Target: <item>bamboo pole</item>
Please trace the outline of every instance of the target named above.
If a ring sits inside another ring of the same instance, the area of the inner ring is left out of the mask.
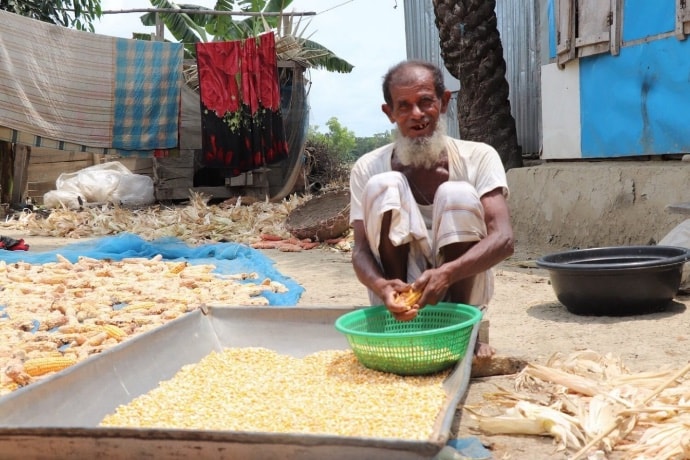
[[[220,11],[208,9],[195,9],[173,8],[137,8],[133,9],[107,10],[101,12],[102,15],[109,14],[136,13],[174,13],[200,15],[219,15],[242,16],[270,17],[273,16],[315,16],[317,12],[257,12],[235,11]]]
[[[618,427],[628,417],[621,412],[620,411],[615,420],[603,431],[597,436],[591,440],[574,455],[570,460],[580,460],[585,454],[586,456],[588,450],[597,444]],[[671,386],[675,381],[683,376],[690,371],[690,362],[658,387],[654,392],[649,395],[639,404],[635,407],[641,408],[664,390]],[[626,408],[625,412],[629,412],[631,410]]]

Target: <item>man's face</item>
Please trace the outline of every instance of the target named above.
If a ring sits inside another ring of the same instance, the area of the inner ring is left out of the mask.
[[[431,136],[435,131],[440,115],[446,111],[449,94],[439,99],[435,92],[433,76],[427,69],[419,67],[412,67],[404,70],[402,75],[395,78],[390,87],[392,106],[385,104],[381,107],[392,123],[396,124],[399,132],[403,137],[411,139],[425,138]]]

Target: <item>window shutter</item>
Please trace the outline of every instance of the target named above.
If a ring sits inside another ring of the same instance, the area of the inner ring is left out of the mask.
[[[595,0],[578,0],[577,17],[577,35],[575,41],[578,58],[608,52],[617,56],[620,46],[620,38],[621,0],[611,0],[607,1]]]
[[[557,64],[562,68],[564,64],[576,58],[576,49],[574,45],[575,34],[576,16],[575,0],[556,0],[556,16],[557,20],[556,29],[556,40]]]
[[[687,37],[685,36],[690,33],[690,0],[676,0],[676,36],[679,40],[683,40]]]

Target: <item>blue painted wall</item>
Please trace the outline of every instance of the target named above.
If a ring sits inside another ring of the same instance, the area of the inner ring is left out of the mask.
[[[690,131],[687,119],[690,106],[690,43],[671,37],[621,49],[620,56],[600,55],[580,60],[581,143],[582,157],[613,157],[690,152]]]
[[[548,0],[547,7],[548,22],[549,44],[549,56],[551,59],[555,59],[557,55],[557,50],[556,37],[557,33],[556,24],[555,11],[554,0]]]
[[[602,54],[579,59],[580,79],[581,149],[583,158],[605,158],[690,152],[690,131],[687,120],[690,109],[690,38],[682,41],[671,35],[675,28],[675,0],[623,0],[622,45],[619,55]],[[555,13],[552,0],[549,0],[549,55],[555,57]],[[626,42],[647,39],[630,45]],[[665,38],[659,34],[670,34]]]
[[[631,41],[664,33],[674,31],[675,27],[675,0],[623,0],[623,17],[622,38],[624,42]]]

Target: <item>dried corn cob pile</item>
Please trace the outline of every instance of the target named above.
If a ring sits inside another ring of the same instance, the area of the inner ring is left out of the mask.
[[[105,417],[100,425],[148,428],[177,428],[181,429],[321,434],[425,440],[431,436],[434,424],[446,397],[442,384],[448,372],[428,376],[404,377],[370,370],[361,365],[350,350],[331,350],[319,352],[301,359],[283,355],[264,348],[228,348],[221,353],[213,352],[198,363],[183,367],[172,379],[163,382],[155,389],[118,408],[115,413]]]
[[[229,200],[218,205],[208,205],[209,197],[192,192],[189,202],[186,206],[166,207],[157,205],[141,209],[131,209],[107,206],[91,207],[81,210],[55,209],[45,218],[38,213],[24,213],[17,218],[0,223],[0,228],[26,231],[29,235],[77,238],[104,236],[127,232],[136,234],[149,241],[164,237],[175,237],[189,244],[228,241],[264,246],[267,242],[260,235],[273,235],[288,241],[291,237],[284,224],[289,212],[312,197],[293,195],[277,203],[260,201],[244,206],[240,200]],[[332,247],[339,251],[349,251],[352,245],[346,243],[338,244],[334,243]],[[305,241],[298,245],[305,249]]]
[[[553,436],[558,450],[574,453],[571,459],[653,459],[657,460],[690,458],[690,380],[684,375],[690,372],[690,365],[684,368],[635,373],[630,372],[618,358],[610,354],[603,356],[589,349],[566,356],[555,354],[545,365],[529,364],[517,375],[515,392],[503,390],[484,396],[486,403],[479,407],[465,407],[477,421],[479,429],[488,434],[524,434]]]
[[[269,279],[259,280],[254,272],[225,275],[212,273],[216,266],[209,264],[191,265],[186,262],[163,261],[158,255],[152,259],[132,258],[117,261],[99,260],[82,257],[75,263],[59,256],[57,262],[40,265],[0,262],[0,288],[2,295],[0,302],[0,396],[41,377],[75,363],[131,337],[156,327],[202,305],[268,305],[268,300],[260,294],[266,291],[285,292],[286,286]]]
[[[284,227],[284,220],[291,210],[309,198],[294,195],[278,203],[263,201],[244,206],[236,200],[233,205],[208,205],[209,197],[193,192],[187,205],[174,207],[152,206],[140,209],[131,209],[110,206],[88,207],[81,210],[53,209],[45,219],[38,213],[24,213],[17,218],[0,224],[0,228],[4,228],[27,231],[31,235],[77,238],[102,236],[130,232],[149,240],[165,237],[176,237],[190,244],[206,242],[228,241],[250,243],[260,241],[259,234],[263,232],[291,237]]]

